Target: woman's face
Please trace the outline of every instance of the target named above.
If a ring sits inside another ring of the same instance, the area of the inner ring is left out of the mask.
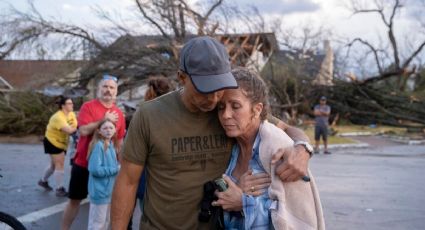
[[[68,112],[74,111],[73,110],[73,101],[70,99],[68,99],[66,100],[64,105],[62,105],[62,108]]]
[[[252,104],[249,98],[245,95],[241,89],[229,89],[224,91],[224,94],[221,100],[219,101],[217,106],[218,110],[218,114],[220,122],[225,131],[227,136],[232,137],[238,137],[242,135],[249,135],[254,134],[257,130],[260,123],[260,115],[263,106],[262,103]]]
[[[112,122],[108,121],[106,121],[106,122],[102,124],[99,130],[99,132],[103,137],[107,139],[111,139],[115,133],[115,126]]]

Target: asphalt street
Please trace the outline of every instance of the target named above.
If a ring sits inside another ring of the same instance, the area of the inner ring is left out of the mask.
[[[369,148],[355,148],[333,149],[331,155],[317,154],[310,160],[310,167],[318,184],[324,211],[327,230],[335,230],[368,229],[372,230],[395,229],[424,229],[425,223],[425,168],[425,145],[414,146],[398,144],[378,137],[367,137],[360,140],[369,143]],[[0,210],[20,218],[28,229],[59,229],[64,204],[67,199],[55,197],[54,192],[46,192],[37,186],[37,182],[48,162],[48,158],[43,152],[42,143],[38,145],[12,144],[0,144],[0,175]],[[72,229],[87,229],[88,203],[82,205]],[[134,219],[139,219],[140,212],[136,212]]]

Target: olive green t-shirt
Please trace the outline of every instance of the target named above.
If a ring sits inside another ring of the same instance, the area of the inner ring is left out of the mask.
[[[224,131],[220,125],[216,111],[208,112],[193,113],[187,110],[180,98],[180,91],[175,91],[154,100],[142,103],[131,122],[123,150],[123,157],[128,161],[144,166],[147,171],[146,180],[146,191],[144,199],[144,210],[139,229],[210,229],[206,224],[201,224],[198,220],[198,214],[203,193],[203,184],[220,176],[225,172],[230,156],[232,141],[226,137]]]

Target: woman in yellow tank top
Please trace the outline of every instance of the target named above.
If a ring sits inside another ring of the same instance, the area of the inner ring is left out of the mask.
[[[53,174],[55,179],[56,191],[56,196],[66,196],[67,193],[64,187],[64,162],[66,150],[67,148],[69,135],[77,131],[77,120],[74,112],[73,111],[73,102],[71,98],[61,96],[57,102],[59,109],[56,113],[52,115],[46,128],[45,136],[43,141],[45,153],[50,155],[50,164],[45,170],[42,178],[38,181],[38,185],[49,191],[53,189],[48,183],[48,178]]]

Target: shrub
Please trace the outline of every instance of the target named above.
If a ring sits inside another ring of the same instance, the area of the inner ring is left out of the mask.
[[[54,102],[55,98],[48,97],[34,92],[25,91],[23,92],[11,92],[0,96],[0,133],[14,135],[25,135],[32,134],[43,135],[45,131],[45,128],[51,115],[57,110],[57,108]]]

